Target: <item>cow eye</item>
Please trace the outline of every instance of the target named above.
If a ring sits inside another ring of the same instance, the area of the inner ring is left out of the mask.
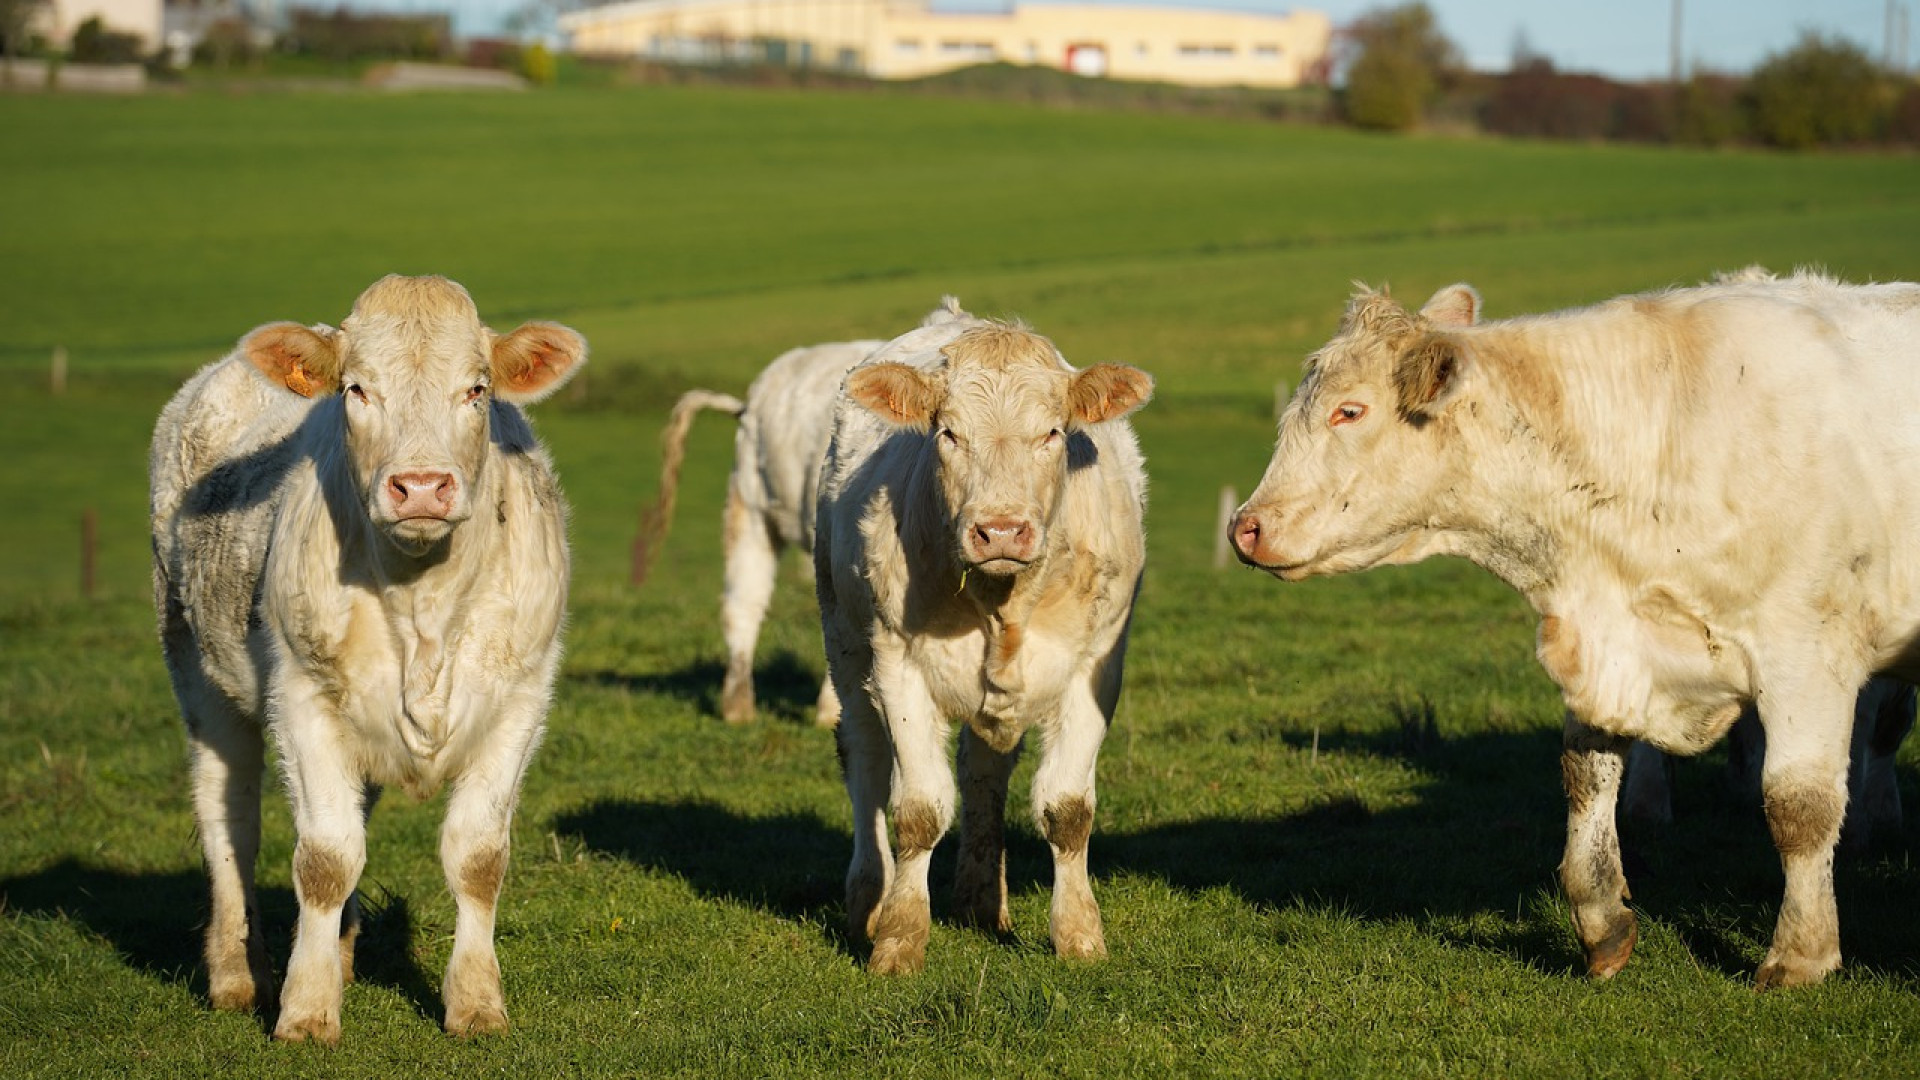
[[[1041,441],[1041,445],[1046,448],[1051,448],[1059,444],[1063,437],[1062,431],[1057,428],[1053,428],[1045,435]]]
[[[1329,427],[1336,427],[1357,422],[1365,416],[1368,410],[1366,404],[1350,401],[1337,405],[1329,417]]]
[[[367,402],[367,395],[361,386],[355,382],[346,386],[346,393],[355,400],[363,404]]]
[[[468,390],[465,399],[465,403],[474,403],[479,401],[485,397],[489,389],[486,384],[476,384]]]
[[[960,438],[949,428],[941,428],[938,433],[938,436],[943,445],[952,448],[958,448],[960,444]]]

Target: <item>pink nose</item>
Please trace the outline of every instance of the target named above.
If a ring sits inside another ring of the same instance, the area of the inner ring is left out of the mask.
[[[456,478],[449,472],[418,471],[390,475],[385,490],[392,504],[395,519],[430,518],[444,519],[451,514],[457,486]]]
[[[1262,533],[1261,525],[1257,516],[1252,514],[1243,512],[1235,518],[1230,527],[1230,534],[1239,557],[1242,561],[1251,565],[1259,565],[1259,550]]]
[[[1010,559],[1023,562],[1031,561],[1034,555],[1035,533],[1030,521],[1003,516],[978,521],[971,530],[970,539],[974,556],[982,562],[1000,559]]]

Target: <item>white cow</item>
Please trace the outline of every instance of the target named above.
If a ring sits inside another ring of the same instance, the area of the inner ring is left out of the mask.
[[[860,339],[791,349],[774,359],[750,385],[745,400],[702,388],[686,392],[676,403],[662,437],[663,454],[659,501],[646,511],[635,578],[643,581],[670,528],[687,435],[696,414],[708,408],[736,416],[735,455],[723,517],[724,583],[721,618],[728,659],[721,695],[721,715],[729,723],[748,723],[756,712],[751,670],[759,631],[773,594],[780,555],[790,546],[811,552],[821,467],[832,432],[834,402],[844,373],[886,342]],[[823,681],[816,707],[816,722],[828,726],[838,721],[839,705],[830,681]],[[923,319],[923,327],[968,317],[951,295]]]
[[[916,330],[895,340],[846,376],[822,484],[814,560],[830,676],[844,707],[837,738],[854,817],[854,851],[846,882],[850,932],[872,946],[868,967],[884,974],[921,969],[930,929],[927,861],[960,807],[961,837],[955,893],[961,920],[1002,931],[1009,928],[1004,865],[1004,803],[1022,735],[1037,728],[1043,754],[1033,784],[1031,809],[1055,856],[1050,935],[1057,954],[1080,959],[1105,956],[1103,928],[1087,875],[1097,753],[1118,701],[1128,624],[1144,561],[1145,471],[1130,427],[1120,419],[1149,399],[1153,383],[1143,372],[1116,364],[1073,370],[1046,339],[1020,326],[970,318]],[[947,748],[953,721],[961,722],[958,789]],[[890,812],[898,854],[886,836]]]
[[[509,826],[523,772],[540,738],[558,664],[568,577],[566,510],[547,456],[517,406],[550,394],[585,359],[585,341],[558,323],[531,322],[502,337],[483,326],[466,291],[446,279],[387,277],[365,290],[339,328],[272,323],[247,334],[233,354],[199,371],[163,410],[153,439],[150,476],[156,600],[164,651],[189,732],[194,809],[211,875],[213,911],[205,943],[214,1006],[243,1010],[266,1002],[271,982],[252,877],[259,841],[264,734],[278,744],[297,834],[292,874],[300,911],[275,1037],[338,1041],[343,978],[350,977],[358,916],[353,894],[365,863],[365,817],[383,784],[421,795],[450,787],[440,855],[458,912],[444,988],[446,1030],[463,1035],[505,1028],[506,1017],[492,938],[497,897],[507,867]]]
[[[1340,333],[1319,351],[1282,421],[1274,461],[1232,526],[1242,558],[1288,581],[1453,553],[1471,559],[1511,584],[1541,615],[1538,655],[1570,707],[1562,766],[1569,802],[1569,837],[1561,874],[1591,974],[1605,978],[1627,962],[1638,933],[1625,893],[1613,814],[1627,746],[1636,737],[1672,753],[1695,753],[1717,740],[1751,701],[1768,736],[1762,779],[1767,817],[1786,872],[1786,891],[1771,947],[1756,977],[1762,987],[1818,982],[1841,962],[1830,865],[1846,802],[1847,760],[1855,694],[1873,672],[1920,676],[1920,556],[1911,541],[1920,529],[1920,285],[1852,286],[1804,273],[1784,280],[1749,279],[1621,298],[1589,309],[1478,324],[1480,297],[1464,284],[1442,289],[1415,315],[1367,290],[1351,301]]]

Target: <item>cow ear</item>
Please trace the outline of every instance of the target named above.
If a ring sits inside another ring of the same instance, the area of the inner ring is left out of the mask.
[[[292,322],[281,322],[258,327],[242,340],[241,349],[250,363],[272,382],[300,396],[309,398],[338,391],[340,387],[340,356],[334,339],[337,332],[330,327],[321,326],[309,328]]]
[[[1098,364],[1075,374],[1069,386],[1068,397],[1069,414],[1074,421],[1084,424],[1095,424],[1125,416],[1151,399],[1154,387],[1152,376],[1138,369],[1121,364]]]
[[[563,385],[587,358],[587,343],[579,333],[559,323],[537,321],[524,324],[505,336],[495,338],[490,351],[494,390],[498,398],[517,405],[531,404],[543,399]]]
[[[1481,297],[1473,287],[1463,282],[1445,287],[1434,294],[1420,311],[1421,316],[1438,327],[1453,329],[1473,326],[1478,320],[1481,304]]]
[[[845,392],[857,403],[892,424],[925,430],[945,399],[945,386],[929,381],[923,373],[909,366],[895,362],[884,362],[854,369],[846,377]]]
[[[1400,412],[1409,418],[1434,414],[1456,394],[1465,366],[1464,352],[1458,342],[1437,334],[1419,341],[1401,357],[1394,374]]]

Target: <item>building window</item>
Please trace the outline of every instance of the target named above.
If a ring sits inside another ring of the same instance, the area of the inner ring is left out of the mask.
[[[947,40],[940,43],[940,52],[944,58],[960,58],[987,61],[995,60],[996,50],[992,42]]]
[[[1230,44],[1204,43],[1206,44],[1184,43],[1178,46],[1179,55],[1184,59],[1216,60],[1233,58],[1236,49]]]
[[[1135,56],[1143,58],[1149,56],[1149,47],[1148,43],[1144,41],[1136,42],[1135,51]]]
[[[1256,44],[1253,49],[1254,60],[1265,62],[1278,62],[1283,54],[1281,49],[1277,44]]]
[[[921,42],[916,39],[897,39],[894,45],[895,54],[910,56],[918,56],[921,51]]]

